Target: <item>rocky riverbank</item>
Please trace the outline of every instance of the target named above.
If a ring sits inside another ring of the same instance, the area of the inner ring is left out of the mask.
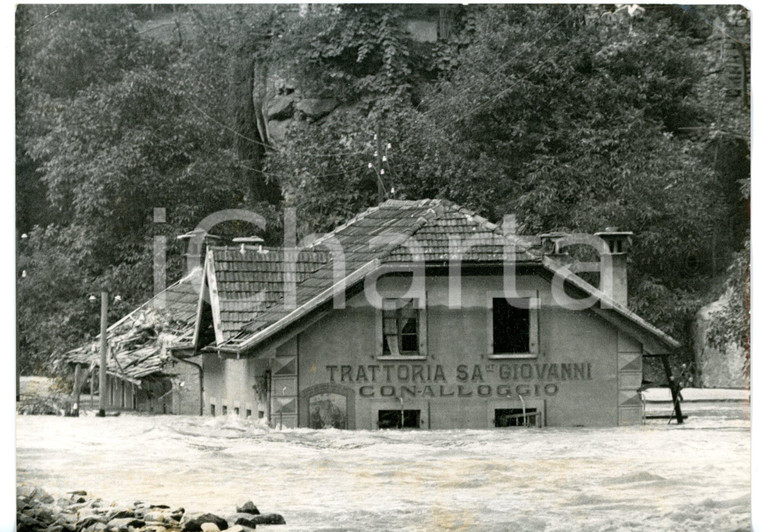
[[[223,516],[199,512],[187,512],[181,507],[174,508],[163,504],[151,504],[138,500],[130,506],[105,503],[102,499],[89,497],[86,491],[75,491],[57,499],[40,488],[30,488],[18,486],[17,491],[17,532],[221,532],[246,532],[255,529],[257,525],[269,525],[286,524],[281,514],[262,514],[251,500],[238,505],[234,513]]]

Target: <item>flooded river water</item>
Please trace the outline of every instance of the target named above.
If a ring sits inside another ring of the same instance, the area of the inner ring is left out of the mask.
[[[747,406],[739,403],[698,403],[684,407],[690,418],[684,426],[666,425],[664,421],[633,428],[515,429],[493,430],[374,432],[326,430],[268,430],[236,418],[215,418],[125,415],[103,419],[90,416],[76,418],[17,416],[17,482],[40,486],[53,492],[82,489],[107,501],[130,503],[135,500],[183,506],[188,509],[230,513],[236,503],[251,498],[263,511],[282,513],[289,524],[271,530],[291,531],[384,530],[508,530],[513,531],[564,530],[749,530],[750,438]]]

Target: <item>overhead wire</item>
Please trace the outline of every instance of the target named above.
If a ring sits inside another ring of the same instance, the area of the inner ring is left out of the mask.
[[[193,102],[192,99],[188,99],[191,106],[199,112],[209,120],[239,137],[250,142],[272,150],[277,151],[275,147],[265,143],[258,141],[247,136],[243,134],[231,127],[216,119],[207,113]]]

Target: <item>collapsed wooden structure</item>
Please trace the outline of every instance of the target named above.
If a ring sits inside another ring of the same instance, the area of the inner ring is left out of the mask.
[[[196,285],[200,283],[201,269],[190,273],[126,315],[108,328],[107,380],[105,392],[109,409],[140,411],[158,413],[194,414],[200,413],[200,366],[192,362],[192,357],[181,356],[171,350],[191,342],[198,300]],[[91,396],[97,391],[97,375],[100,364],[99,336],[92,342],[65,353],[58,359],[58,364],[74,370],[75,393],[87,386]]]

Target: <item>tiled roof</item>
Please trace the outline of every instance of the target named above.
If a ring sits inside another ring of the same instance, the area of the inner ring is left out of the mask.
[[[108,328],[108,335],[110,350],[107,369],[108,373],[123,379],[135,382],[151,374],[163,374],[163,367],[168,358],[165,352],[166,347],[189,342],[193,335],[199,295],[198,290],[202,276],[202,269],[196,269],[119,320]],[[96,367],[100,366],[100,342],[96,341],[61,355],[60,362],[72,364],[76,363]]]
[[[346,288],[386,264],[408,263],[412,259],[411,250],[422,254],[426,263],[444,263],[452,259],[452,253],[464,262],[491,263],[507,260],[542,265],[554,274],[558,272],[555,264],[543,256],[540,238],[517,235],[504,235],[500,227],[446,200],[431,200],[411,201],[389,200],[376,207],[369,209],[313,243],[308,249],[330,248],[330,244],[338,242],[344,255],[345,270],[335,277],[333,257],[329,256],[327,262],[297,283],[296,308],[287,308],[282,299],[268,303],[268,307],[251,315],[251,319],[236,336],[230,338],[217,347],[239,352],[251,348],[294,323],[331,299],[336,281],[342,281]],[[586,292],[595,295],[612,310],[659,340],[667,348],[678,348],[678,343],[629,310],[611,302],[607,296],[570,272],[567,279]]]
[[[413,201],[389,200],[376,207],[370,208],[316,241],[307,248],[311,250],[330,249],[331,242],[339,242],[344,256],[345,271],[340,272],[339,278],[347,277],[376,260],[388,263],[408,262],[412,258],[403,244],[413,238],[427,261],[448,261],[448,247],[450,238],[457,239],[470,249],[461,249],[464,261],[495,262],[503,260],[505,246],[500,227],[452,203],[442,200],[427,200]],[[243,345],[257,332],[273,324],[294,310],[285,306],[285,300],[281,297],[262,311],[254,311],[237,336],[225,340],[224,344],[231,347]],[[328,255],[325,262],[311,274],[298,281],[296,287],[296,307],[300,306],[331,288],[336,283],[333,257]],[[540,262],[540,258],[527,250],[517,238],[511,237],[514,245],[507,248],[515,253],[514,260]],[[233,330],[223,323],[223,328],[228,331]]]
[[[511,259],[518,262],[535,261],[539,258],[528,250],[527,241],[523,242],[518,236],[510,236],[506,246],[504,236],[500,227],[477,215],[448,201],[438,200],[441,207],[436,217],[420,228],[413,234],[408,243],[419,245],[425,262],[447,262],[455,258],[468,262],[501,262],[504,258],[505,252],[510,254]],[[412,247],[399,246],[383,262],[409,262],[412,258]]]
[[[221,326],[225,338],[235,334],[258,313],[272,306],[283,298],[286,278],[285,264],[286,252],[282,249],[262,248],[247,246],[243,254],[240,247],[209,247],[208,256],[213,263],[221,322]],[[328,261],[328,253],[320,250],[300,250],[295,261],[291,260],[293,281],[298,284]]]

